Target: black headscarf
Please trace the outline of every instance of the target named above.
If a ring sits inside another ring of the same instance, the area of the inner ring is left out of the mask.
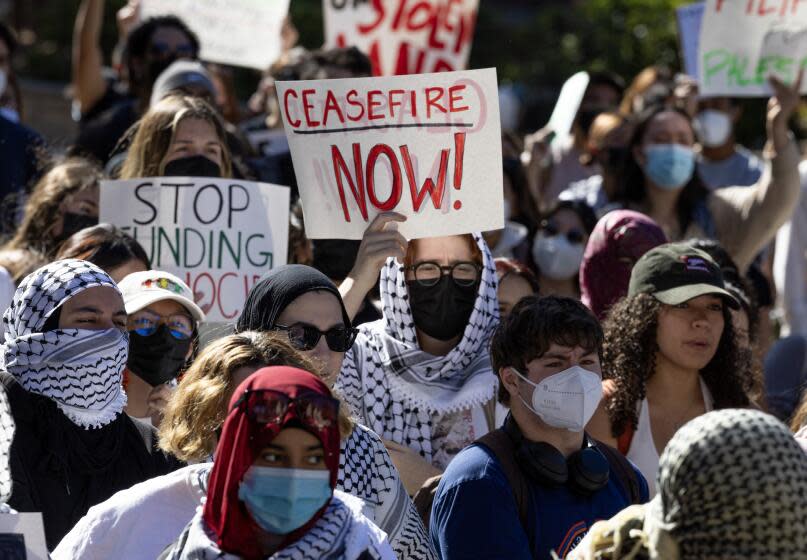
[[[333,282],[321,272],[311,267],[297,264],[292,264],[279,267],[268,272],[257,282],[250,292],[236,326],[236,333],[249,330],[268,331],[274,328],[278,317],[288,305],[300,296],[308,292],[321,290],[332,293],[337,299],[341,308],[345,327],[350,327],[351,323],[340,294]]]

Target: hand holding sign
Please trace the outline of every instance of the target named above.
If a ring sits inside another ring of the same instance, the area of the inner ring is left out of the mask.
[[[805,68],[801,68],[794,83],[788,86],[775,76],[769,77],[769,82],[774,92],[774,96],[769,99],[767,111],[767,127],[769,139],[773,141],[776,151],[783,149],[788,143],[788,121],[800,103],[800,90]]]

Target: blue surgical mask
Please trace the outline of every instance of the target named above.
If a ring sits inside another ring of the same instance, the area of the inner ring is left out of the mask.
[[[678,190],[688,183],[693,174],[695,166],[694,152],[691,148],[677,144],[651,144],[644,149],[646,160],[644,171],[652,182],[659,187],[666,190]]]
[[[255,522],[263,529],[271,534],[286,535],[299,528],[309,521],[330,499],[333,492],[330,486],[330,472],[325,470],[293,469],[253,466],[245,474],[239,487],[239,498],[245,505]]]

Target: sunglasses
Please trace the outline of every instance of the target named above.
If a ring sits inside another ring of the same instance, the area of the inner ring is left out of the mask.
[[[578,244],[582,243],[585,237],[581,230],[573,229],[565,233],[565,236],[570,243],[574,244]],[[541,231],[544,232],[547,237],[552,237],[560,234],[558,229],[552,222],[542,222],[540,226]]]
[[[194,328],[194,322],[188,315],[178,314],[164,317],[146,310],[142,310],[129,318],[129,329],[142,336],[150,336],[154,334],[162,323],[166,326],[170,333],[175,339],[182,340],[186,340],[192,337]]]
[[[166,58],[170,57],[185,58],[195,58],[197,54],[192,44],[183,44],[176,46],[172,46],[166,43],[155,41],[149,47],[149,53],[156,58]]]
[[[306,426],[315,430],[321,430],[337,426],[338,421],[339,401],[331,397],[313,393],[303,394],[293,398],[285,393],[269,389],[247,390],[239,399],[232,409],[243,409],[250,420],[261,425],[281,423],[292,407],[298,419]]]
[[[338,352],[345,352],[350,349],[354,342],[358,333],[358,329],[354,328],[347,328],[343,326],[335,327],[323,332],[314,326],[302,323],[298,323],[290,326],[276,324],[274,328],[278,330],[286,331],[290,342],[297,350],[308,351],[316,347],[322,336],[324,336],[328,347],[331,351]]]

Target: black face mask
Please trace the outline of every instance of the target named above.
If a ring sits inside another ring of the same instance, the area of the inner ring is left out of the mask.
[[[128,369],[152,386],[155,387],[176,378],[185,362],[192,339],[176,339],[165,325],[161,325],[152,335],[146,336],[141,335],[134,331],[130,331],[130,345],[127,365]]]
[[[59,237],[60,240],[64,240],[81,230],[99,224],[98,217],[70,212],[65,212],[62,216],[62,231]]]
[[[450,276],[444,275],[436,285],[430,286],[425,286],[415,281],[407,281],[410,305],[415,325],[425,333],[433,338],[444,341],[450,340],[462,334],[472,313],[478,290],[478,282],[470,286],[458,286]]]
[[[221,177],[221,170],[218,164],[206,157],[201,155],[196,155],[170,161],[166,164],[163,172],[163,176],[209,177],[216,178]]]

